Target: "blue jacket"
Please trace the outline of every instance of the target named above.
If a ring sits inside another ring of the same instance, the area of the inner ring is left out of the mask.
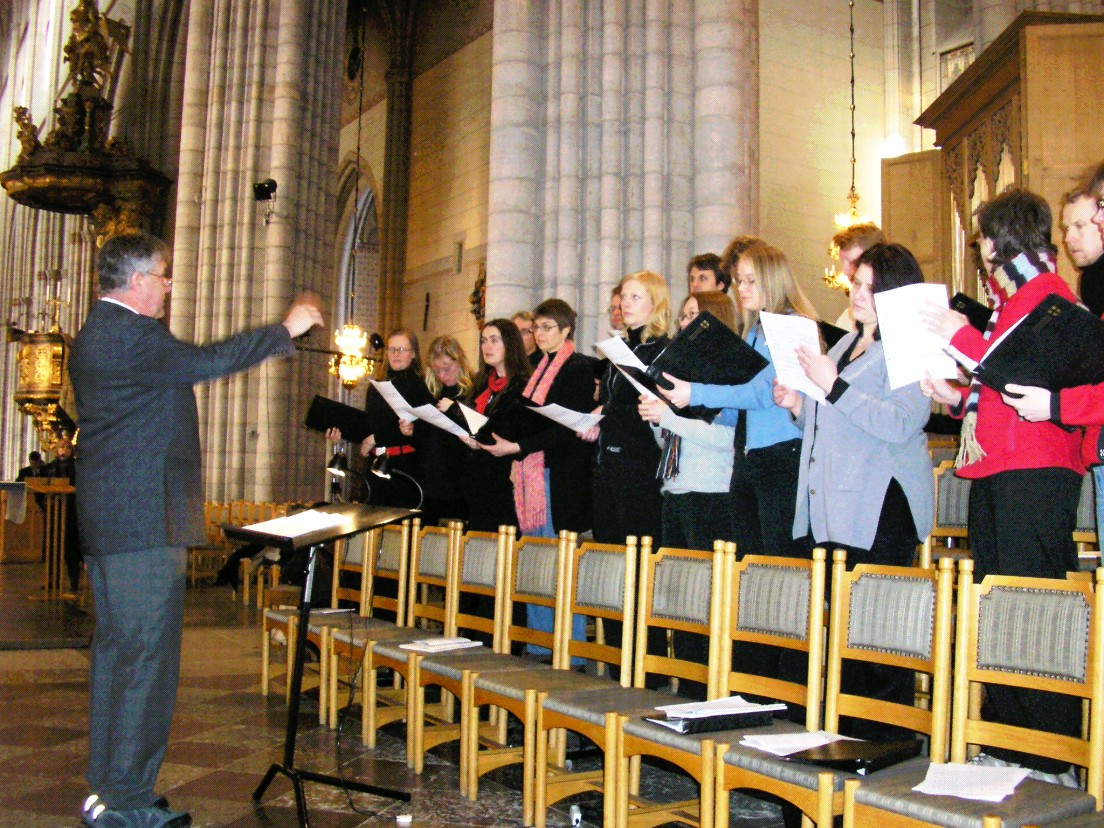
[[[746,338],[756,351],[768,359],[768,365],[746,384],[732,386],[693,384],[691,388],[691,404],[724,409],[713,422],[725,425],[735,425],[739,409],[747,410],[747,450],[762,448],[802,437],[802,432],[794,423],[788,411],[776,405],[773,400],[773,384],[776,374],[761,326],[757,323]]]

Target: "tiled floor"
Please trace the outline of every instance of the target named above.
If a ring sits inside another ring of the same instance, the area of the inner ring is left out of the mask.
[[[225,588],[203,587],[189,589],[181,684],[171,740],[157,789],[177,808],[190,811],[197,826],[273,827],[298,825],[289,782],[277,777],[263,803],[255,806],[250,796],[269,766],[282,758],[286,708],[280,693],[263,698],[258,691],[259,643],[257,611],[234,602]],[[81,649],[0,650],[0,827],[77,826],[80,803],[86,794],[83,775],[87,738],[87,650]],[[376,797],[306,783],[311,825],[323,828],[394,825],[397,814],[412,813],[415,826],[521,826],[520,779],[516,770],[505,769],[481,781],[479,800],[472,803],[459,794],[453,754],[446,746],[430,757],[421,777],[407,771],[400,728],[382,733],[375,751],[366,751],[359,743],[359,720],[352,720],[341,742],[347,776],[412,791],[412,802],[400,803]],[[310,699],[303,704],[296,765],[325,773],[336,773],[335,735],[317,725],[317,705]],[[33,567],[0,563],[0,595],[7,627],[35,623],[34,616],[42,611],[26,599]],[[743,799],[732,824],[749,828],[773,828],[781,824],[777,809]],[[600,798],[576,797],[589,824],[600,824]],[[673,775],[655,771],[645,775],[657,789],[678,788]],[[549,826],[570,825],[566,805],[550,812]]]

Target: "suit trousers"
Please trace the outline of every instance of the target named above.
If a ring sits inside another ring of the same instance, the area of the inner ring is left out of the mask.
[[[187,551],[182,547],[161,547],[133,552],[87,558],[87,567],[95,605],[96,627],[92,642],[89,684],[90,704],[90,757],[86,775],[91,792],[99,795],[112,809],[125,810],[152,806],[154,799],[154,787],[165,753],[176,699],[179,673]]]

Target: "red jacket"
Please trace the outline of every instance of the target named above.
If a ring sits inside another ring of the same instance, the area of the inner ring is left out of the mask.
[[[1080,457],[1081,433],[1072,433],[1051,422],[1033,423],[1020,419],[1015,409],[1005,404],[997,391],[982,385],[979,398],[976,437],[987,456],[958,470],[957,474],[963,478],[976,479],[1011,470],[1042,468],[1068,468],[1081,474],[1084,470]],[[950,343],[968,357],[980,361],[991,343],[1014,323],[1029,313],[1048,295],[1054,293],[1076,303],[1076,298],[1064,281],[1056,274],[1046,273],[1037,276],[1016,291],[1001,310],[990,340],[985,339],[980,331],[968,325],[959,330]]]

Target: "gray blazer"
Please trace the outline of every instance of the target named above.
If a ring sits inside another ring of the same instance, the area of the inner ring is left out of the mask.
[[[95,556],[201,543],[205,540],[198,418],[192,385],[248,368],[274,355],[294,352],[290,336],[282,324],[271,325],[202,347],[177,340],[162,323],[108,301],[97,301],[74,339],[68,365],[76,399],[79,433],[77,507],[83,553]]]
[[[875,537],[884,495],[892,479],[897,479],[908,501],[920,540],[930,535],[934,511],[934,481],[924,428],[930,413],[930,401],[921,393],[919,382],[891,391],[881,340],[874,341],[864,355],[844,369],[841,376],[850,386],[835,403],[820,404],[806,397],[798,424],[804,427],[793,535],[797,539],[811,533],[816,543],[831,541],[869,550]],[[858,334],[845,335],[828,353],[836,362]]]

